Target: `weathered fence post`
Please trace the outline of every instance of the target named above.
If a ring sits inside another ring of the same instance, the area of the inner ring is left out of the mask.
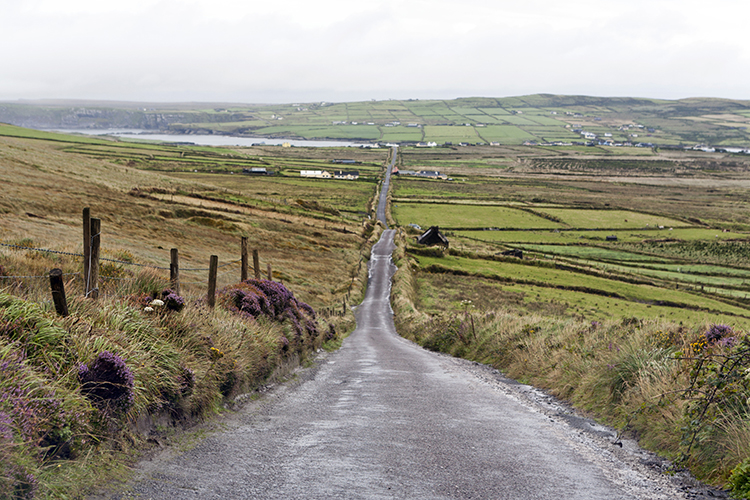
[[[269,262],[267,265],[267,277],[268,281],[272,281],[273,280],[272,267],[271,263]]]
[[[100,242],[101,226],[101,220],[97,218],[90,218],[91,244],[90,264],[88,284],[88,296],[93,299],[97,299],[99,295],[99,286],[98,288],[99,272]]]
[[[241,240],[241,281],[244,281],[248,279],[248,237],[242,237]]]
[[[87,207],[83,209],[83,269],[84,293],[87,297],[89,293],[90,262],[91,254],[91,231],[90,208]]]
[[[259,258],[259,252],[256,248],[253,251],[253,257],[254,273],[256,281],[261,279],[261,274]]]
[[[179,267],[179,257],[177,248],[172,248],[170,252],[171,261],[170,262],[170,280],[171,286],[174,291],[177,295],[180,295]]]
[[[63,274],[61,269],[56,268],[49,271],[50,282],[52,297],[56,311],[60,316],[65,317],[69,315],[62,276]]]
[[[342,316],[346,314],[346,298],[343,298],[342,301]]]
[[[218,256],[212,255],[210,259],[208,289],[207,301],[210,308],[214,308],[215,304],[216,287],[217,279],[218,260]]]

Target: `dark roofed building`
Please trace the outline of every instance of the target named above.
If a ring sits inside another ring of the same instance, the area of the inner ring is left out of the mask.
[[[268,175],[269,173],[265,167],[254,167],[250,168],[244,168],[243,171],[244,174],[255,175]]]
[[[439,226],[432,226],[426,231],[417,239],[417,243],[428,246],[432,246],[437,245],[442,246],[447,248],[449,245],[447,238],[439,232]]]
[[[334,172],[334,178],[336,179],[355,180],[359,178],[359,172],[357,171],[343,171],[339,170]]]

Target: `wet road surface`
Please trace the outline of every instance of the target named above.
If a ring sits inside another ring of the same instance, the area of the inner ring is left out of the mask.
[[[278,387],[260,401],[250,403],[226,422],[226,430],[214,433],[186,453],[171,452],[139,466],[139,478],[125,494],[117,494],[108,498],[209,499],[578,499],[687,498],[671,481],[642,464],[648,455],[612,445],[610,432],[576,417],[563,418],[565,411],[532,388],[511,383],[489,368],[426,351],[397,336],[393,327],[389,298],[393,230],[387,230],[373,250],[367,298],[357,309],[358,328],[337,352],[323,355],[319,365],[297,384]]]

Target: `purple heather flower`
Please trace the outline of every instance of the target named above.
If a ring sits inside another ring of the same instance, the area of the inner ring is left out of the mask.
[[[181,311],[185,305],[184,298],[176,293],[171,289],[167,289],[162,292],[162,299],[166,308],[173,311]]]
[[[0,438],[11,440],[13,437],[12,427],[13,423],[11,416],[4,412],[0,412]]]
[[[732,336],[733,337],[725,337],[719,340],[718,343],[721,347],[730,348],[737,344],[737,340],[736,338]]]
[[[79,368],[79,379],[81,383],[81,392],[96,402],[112,402],[122,410],[127,410],[134,402],[133,388],[134,384],[134,376],[132,371],[127,367],[125,359],[108,351],[102,351],[97,356],[85,369]]]
[[[726,325],[722,324],[713,324],[706,333],[705,336],[708,343],[714,343],[724,338],[733,336],[734,332],[731,326]]]

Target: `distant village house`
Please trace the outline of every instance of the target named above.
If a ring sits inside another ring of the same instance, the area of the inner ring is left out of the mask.
[[[254,167],[250,168],[244,168],[243,170],[243,174],[254,175],[269,175],[270,173],[271,172],[267,171],[266,167]]]
[[[326,178],[330,179],[332,177],[330,173],[326,171],[318,170],[300,170],[300,177],[321,178]]]
[[[339,171],[334,172],[334,178],[344,180],[357,180],[359,176],[359,171],[343,171],[339,170]]]

